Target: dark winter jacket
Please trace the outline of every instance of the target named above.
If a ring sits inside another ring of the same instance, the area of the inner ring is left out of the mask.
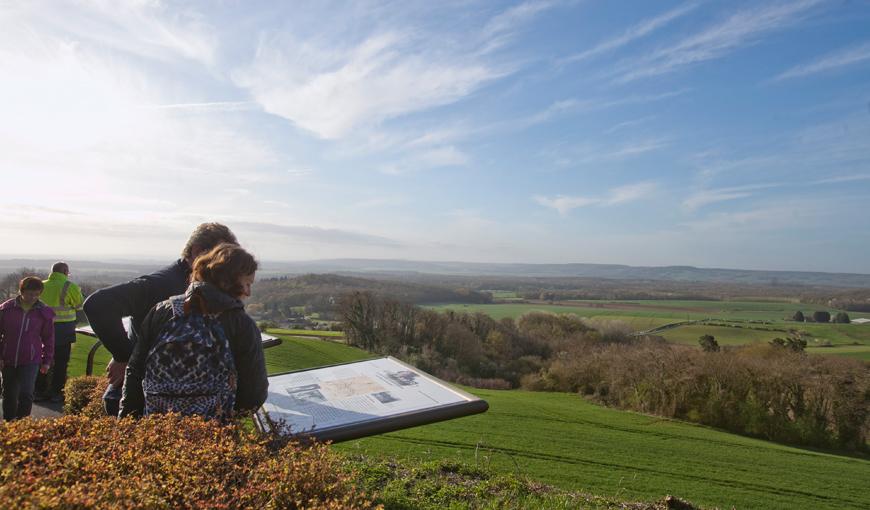
[[[245,312],[241,301],[230,296],[208,283],[195,282],[190,285],[185,294],[187,300],[195,294],[199,295],[206,304],[208,313],[219,314],[218,318],[228,338],[237,373],[237,390],[235,404],[235,411],[254,411],[262,405],[267,396],[268,383],[261,337],[260,332],[255,322]],[[141,328],[136,331],[135,345],[126,370],[120,416],[141,416],[144,409],[144,395],[142,383],[144,378],[146,360],[149,352],[163,330],[172,317],[171,301],[167,300],[156,305],[141,323]]]
[[[96,291],[84,303],[83,308],[96,335],[117,362],[127,362],[133,350],[132,338],[128,338],[121,319],[130,315],[134,332],[138,331],[145,317],[154,305],[176,295],[183,294],[188,285],[191,268],[184,259],[179,259],[175,263],[149,275],[141,276],[126,283],[116,285]]]
[[[54,350],[54,311],[39,300],[26,312],[20,305],[20,297],[16,297],[0,304],[0,355],[6,366],[17,366],[33,364],[41,364],[50,365],[53,360]]]

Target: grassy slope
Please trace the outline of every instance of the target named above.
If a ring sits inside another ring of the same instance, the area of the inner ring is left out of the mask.
[[[684,423],[604,408],[586,402],[574,395],[517,391],[471,390],[492,405],[488,413],[340,444],[337,449],[374,455],[390,455],[412,460],[453,459],[491,467],[499,471],[520,473],[560,487],[631,499],[657,499],[669,492],[699,504],[744,508],[868,508],[870,497],[865,485],[870,473],[870,461],[801,450]]]
[[[627,499],[659,500],[664,494],[675,494],[701,504],[745,508],[866,508],[870,503],[870,495],[865,487],[870,471],[870,461],[791,448],[679,422],[603,408],[570,394],[469,390],[490,402],[491,410],[484,414],[336,445],[337,450],[405,458],[413,462],[420,460],[458,459],[506,473],[519,473],[560,487]],[[284,344],[266,351],[270,373],[367,358],[370,354],[338,343],[283,336]],[[91,341],[84,337],[76,344],[71,374],[83,374],[84,358]],[[101,349],[96,371],[100,372],[105,363],[105,351]]]

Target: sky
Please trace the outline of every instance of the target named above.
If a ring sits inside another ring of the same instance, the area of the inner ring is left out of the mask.
[[[358,258],[547,263],[582,262],[870,273],[870,0],[698,1],[533,0],[505,2],[465,0],[370,2],[201,1],[0,1],[0,255],[63,258],[172,260],[198,222],[222,221],[263,261]]]

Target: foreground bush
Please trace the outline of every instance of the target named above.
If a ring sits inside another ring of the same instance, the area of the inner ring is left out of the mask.
[[[371,504],[360,491],[356,490],[347,471],[342,470],[340,459],[323,445],[305,446],[275,443],[274,439],[243,430],[239,425],[223,426],[213,421],[169,415],[147,417],[141,420],[68,416],[53,420],[22,420],[0,425],[0,498],[3,508],[277,508],[302,509],[371,508]]]

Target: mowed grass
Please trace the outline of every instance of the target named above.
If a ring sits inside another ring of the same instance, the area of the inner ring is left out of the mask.
[[[70,362],[68,366],[68,377],[75,377],[85,375],[86,369],[86,360],[91,347],[96,343],[96,339],[87,335],[77,334],[77,339],[73,346],[71,351]],[[95,354],[93,368],[93,375],[104,375],[106,366],[112,357],[104,347],[100,347]]]
[[[332,341],[276,334],[276,330],[269,330],[269,334],[274,334],[282,339],[282,344],[265,350],[267,372],[273,374],[295,370],[372,358],[373,355],[363,350]]]
[[[870,477],[870,460],[802,450],[675,421],[604,408],[570,394],[467,389],[491,403],[488,413],[338,444],[335,450],[414,460],[457,459],[507,473],[519,473],[530,478],[562,487],[626,499],[656,500],[670,493],[707,506],[747,508],[867,508],[870,504],[866,482]],[[283,344],[266,350],[267,368],[272,373],[370,358],[368,352],[331,341],[281,335]],[[84,360],[94,340],[81,335],[72,352],[71,375],[84,374]],[[101,374],[109,357],[105,349],[99,349],[94,373]]]
[[[870,475],[870,460],[809,451],[739,436],[695,425],[600,407],[571,394],[468,389],[490,403],[490,410],[483,414],[396,432],[335,445],[338,450],[376,456],[393,456],[413,461],[452,459],[493,468],[498,471],[518,474],[561,487],[627,499],[656,500],[669,493],[705,506],[763,509],[802,508],[827,509],[870,508],[870,491],[866,488]]]

